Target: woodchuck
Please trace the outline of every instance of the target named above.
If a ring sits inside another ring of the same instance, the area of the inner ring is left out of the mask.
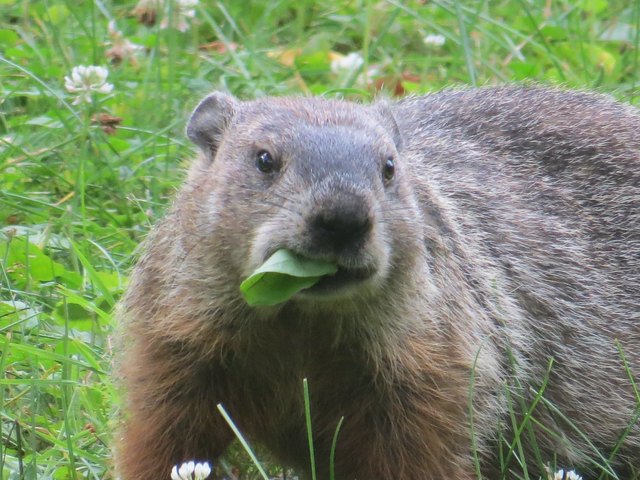
[[[122,480],[167,479],[172,465],[188,460],[216,460],[234,437],[215,405],[221,402],[244,435],[267,446],[281,462],[309,472],[302,380],[308,378],[318,478],[327,480],[332,439],[340,418],[344,417],[335,452],[336,479],[448,479],[497,478],[500,462],[519,473],[526,458],[529,475],[539,475],[545,462],[580,468],[586,476],[600,474],[608,458],[622,479],[640,467],[639,399],[633,388],[640,380],[640,119],[638,111],[601,95],[533,86],[509,86],[444,92],[369,105],[319,98],[267,98],[245,102],[223,93],[212,93],[197,106],[188,123],[187,136],[201,149],[167,217],[150,233],[121,307],[124,345],[119,365],[126,394],[126,419],[117,440],[116,465]],[[277,306],[249,307],[238,286],[276,250],[285,248],[304,258],[332,261],[339,271]]]

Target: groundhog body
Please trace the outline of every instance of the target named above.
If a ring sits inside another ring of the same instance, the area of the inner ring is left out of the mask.
[[[631,378],[640,381],[640,117],[636,110],[598,95],[532,87],[507,87],[445,92],[366,106],[316,98],[269,98],[245,103],[218,92],[208,97],[195,109],[186,134],[202,149],[169,214],[150,235],[121,308],[125,345],[121,363],[128,415],[118,443],[117,466],[122,480],[167,479],[172,465],[188,460],[216,460],[234,437],[215,407],[221,402],[244,434],[266,445],[282,462],[309,471],[301,379],[308,378],[318,479],[328,478],[331,443],[339,420],[344,417],[335,452],[336,479],[473,479],[478,469],[490,478],[497,478],[499,453],[517,432],[516,454],[502,459],[518,472],[516,455],[529,460],[529,473],[540,473],[541,461],[582,468],[587,475],[601,472],[589,459],[608,459],[613,451],[620,476],[640,467],[640,427],[635,423],[638,409]],[[241,296],[238,285],[275,251],[284,247],[303,257],[332,261],[339,272],[274,307],[250,307]]]

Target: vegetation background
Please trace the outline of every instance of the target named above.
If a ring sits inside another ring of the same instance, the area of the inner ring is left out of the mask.
[[[113,308],[125,285],[135,250],[151,226],[162,214],[194,149],[182,134],[186,117],[202,94],[221,88],[243,98],[267,95],[310,94],[346,97],[366,101],[379,94],[393,96],[434,91],[447,86],[494,84],[526,80],[608,92],[625,102],[640,104],[640,0],[510,0],[496,1],[344,0],[198,1],[132,0],[0,0],[0,410],[1,416],[0,479],[109,479],[110,443],[117,412],[117,393],[111,380]],[[74,102],[78,96],[65,88],[65,79],[76,65],[106,66],[112,91],[94,92],[88,102]]]

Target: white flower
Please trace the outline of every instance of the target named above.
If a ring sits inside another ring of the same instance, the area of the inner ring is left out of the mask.
[[[336,55],[334,59],[332,59],[331,64],[331,70],[333,73],[337,73],[341,71],[352,71],[356,70],[361,67],[365,63],[360,53],[352,52],[345,56],[339,55],[341,56]]]
[[[110,93],[113,89],[113,85],[105,82],[109,72],[106,68],[97,66],[84,66],[80,65],[73,68],[70,76],[64,76],[65,87],[68,92],[79,95],[74,99],[73,104],[76,105],[82,102],[91,103],[92,95],[93,92],[105,94]]]
[[[207,462],[197,463],[191,461],[183,463],[178,467],[177,465],[172,468],[171,475],[171,480],[203,480],[209,477],[211,469]]]
[[[173,0],[173,4],[171,9],[168,1],[167,4],[166,14],[160,25],[161,28],[167,28],[170,24],[182,32],[188,31],[190,25],[188,19],[195,18],[195,8],[198,4],[200,0]],[[171,14],[173,18],[173,22],[169,22],[169,15]]]
[[[582,477],[575,472],[574,470],[568,471],[565,473],[563,469],[556,471],[553,475],[553,477],[550,477],[550,480],[582,480]]]
[[[444,44],[446,40],[444,36],[440,34],[428,34],[430,35],[426,35],[423,39],[424,44],[430,46],[440,47]]]
[[[197,480],[203,480],[210,476],[210,472],[211,474],[211,469],[208,463],[206,462],[202,462],[204,463],[198,463],[196,464],[194,473]]]

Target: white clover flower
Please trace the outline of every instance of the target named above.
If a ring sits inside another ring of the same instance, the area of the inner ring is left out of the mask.
[[[439,34],[428,34],[430,35],[426,35],[423,39],[424,44],[428,46],[432,46],[439,47],[445,44],[446,39],[443,35]]]
[[[552,477],[550,475],[550,480],[582,480],[582,477],[579,475],[573,470],[567,471],[565,475],[565,473],[563,469],[562,469],[555,472]]]
[[[80,65],[73,68],[70,76],[64,76],[66,90],[77,95],[73,102],[74,106],[83,102],[91,103],[92,97],[92,92],[105,94],[110,93],[113,89],[113,85],[105,81],[109,73],[106,68],[97,66],[84,66]]]
[[[182,32],[189,30],[189,19],[195,18],[195,8],[198,4],[200,0],[173,0],[172,8],[169,7],[169,2],[167,2],[166,14],[160,25],[160,28],[167,28],[170,24]],[[169,22],[169,15],[171,14],[173,18],[173,22]]]
[[[172,468],[171,475],[171,480],[203,480],[209,477],[211,469],[207,462],[197,463],[191,461],[183,463],[178,467],[177,465]]]
[[[342,71],[353,71],[358,69],[364,64],[364,60],[361,54],[357,52],[352,52],[345,56],[341,56],[336,55],[335,58],[331,60],[331,71],[334,73],[338,73]]]

